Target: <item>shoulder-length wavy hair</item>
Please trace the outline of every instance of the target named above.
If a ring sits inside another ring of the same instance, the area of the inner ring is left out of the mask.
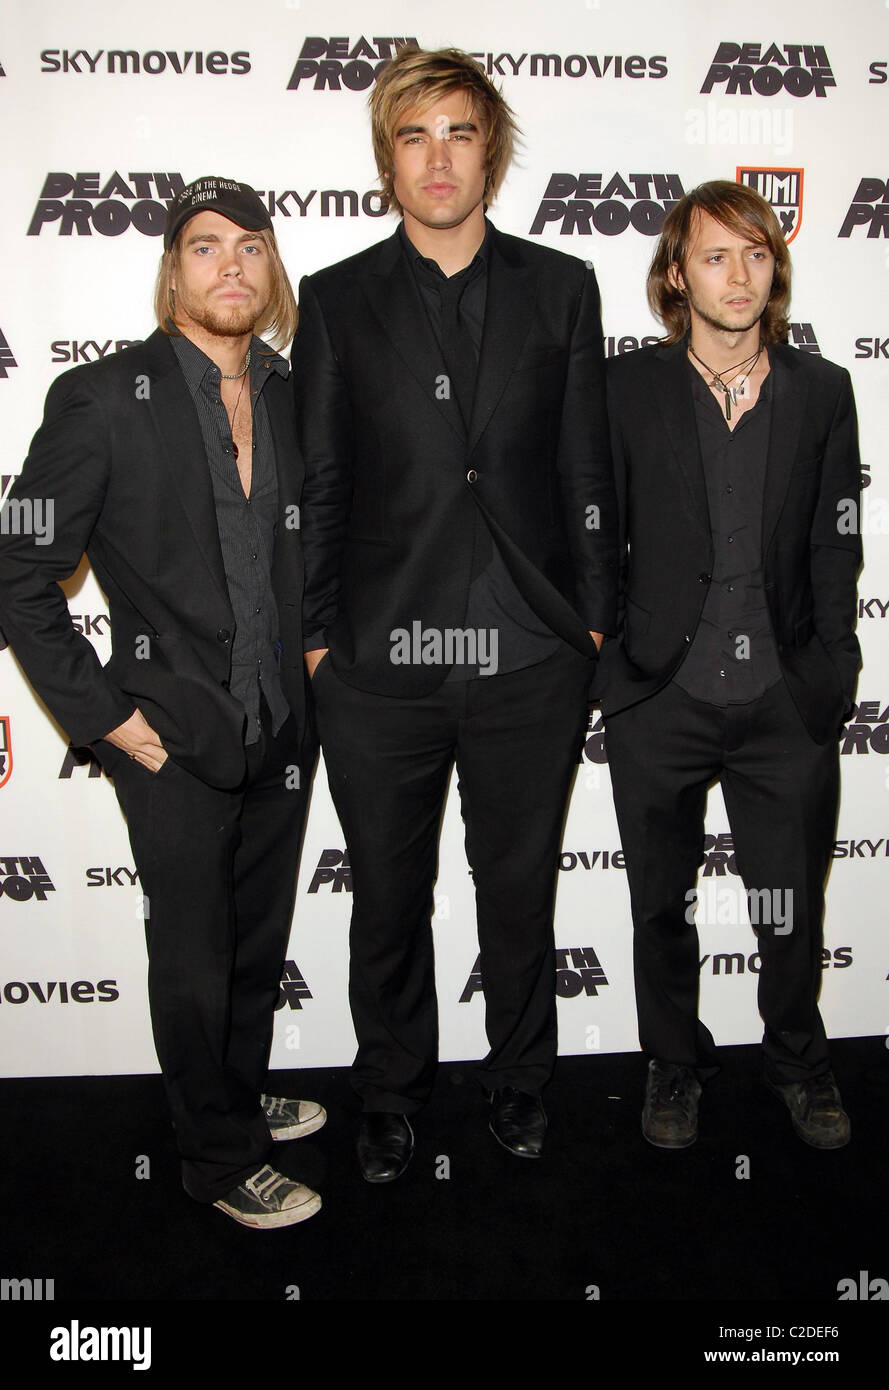
[[[673,281],[675,270],[684,271],[701,213],[708,213],[729,231],[767,246],[776,260],[770,296],[761,321],[763,339],[768,343],[778,343],[787,339],[791,284],[791,263],[786,243],[771,205],[749,186],[720,180],[702,184],[685,195],[667,215],[647,278],[648,301],[652,311],[663,323],[667,331],[666,342],[680,342],[690,327],[690,309],[684,293]]]
[[[470,55],[456,49],[427,51],[411,46],[403,46],[381,72],[369,99],[373,147],[383,193],[391,209],[402,210],[394,191],[393,158],[395,134],[405,113],[412,107],[427,108],[443,97],[455,92],[465,93],[473,112],[484,127],[486,158],[485,206],[492,202],[505,177],[520,133],[512,111],[501,94]]]
[[[298,315],[296,299],[288,276],[279,253],[274,233],[266,228],[256,232],[256,237],[263,242],[269,255],[271,274],[271,297],[266,310],[254,326],[253,332],[278,350],[286,346],[296,334]],[[154,300],[154,312],[159,327],[170,336],[179,336],[176,324],[176,296],[172,285],[173,273],[178,267],[181,254],[183,227],[170,250],[163,253],[158,271]]]

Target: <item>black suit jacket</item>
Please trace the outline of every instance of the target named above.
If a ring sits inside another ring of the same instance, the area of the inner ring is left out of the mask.
[[[366,691],[408,697],[429,693],[442,682],[448,667],[391,664],[392,631],[416,622],[438,630],[461,627],[465,618],[475,525],[481,508],[519,591],[553,631],[587,655],[595,655],[588,630],[615,631],[617,582],[616,511],[606,422],[599,296],[593,271],[573,257],[492,230],[484,327],[472,415],[467,432],[440,398],[443,360],[398,236],[303,280],[293,360],[301,443],[307,467],[302,512],[306,573],[305,626],[307,645],[329,645],[332,663],[343,680]]]
[[[44,417],[11,498],[54,500],[54,540],[41,546],[30,535],[0,535],[0,622],[30,682],[76,745],[91,744],[121,724],[138,706],[176,762],[214,786],[234,787],[245,775],[244,711],[228,690],[235,623],[227,589],[206,452],[195,407],[168,336],[157,330],[145,343],[59,376],[48,391]],[[304,719],[305,703],[301,629],[302,561],[297,509],[302,477],[290,383],[272,371],[263,393],[274,440],[280,506],[271,578],[279,612],[284,693],[298,722]],[[113,654],[104,669],[90,641],[74,629],[59,582],[73,574],[85,550],[109,602]]]
[[[764,488],[762,539],[764,590],[783,676],[811,735],[821,743],[835,735],[852,700],[861,656],[855,634],[857,573],[862,558],[858,522],[860,469],[854,401],[848,372],[818,356],[779,346],[769,348],[773,385],[772,420]],[[608,399],[624,549],[620,635],[602,651],[596,690],[607,716],[653,694],[673,676],[690,647],[704,606],[713,560],[708,504],[684,340],[678,344],[651,346],[609,362]]]

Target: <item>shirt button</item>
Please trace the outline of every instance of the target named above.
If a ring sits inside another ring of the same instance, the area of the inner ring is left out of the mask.
[[[474,484],[477,480],[478,476],[478,472],[474,469],[470,469],[467,473],[467,480],[470,484]]]
[[[217,631],[216,637],[220,642],[227,643],[230,639],[230,630],[222,628]]]
[[[735,635],[733,631],[729,631],[727,635],[728,635],[729,639],[733,639]]]
[[[733,492],[733,487],[730,483],[726,489],[727,494],[732,494]]]
[[[724,678],[725,676],[725,670],[723,669],[721,670],[720,671],[720,677]]]
[[[730,593],[734,591],[734,587],[731,583],[726,586],[728,592]]]
[[[729,544],[733,543],[734,537],[731,535],[727,536],[727,540]]]

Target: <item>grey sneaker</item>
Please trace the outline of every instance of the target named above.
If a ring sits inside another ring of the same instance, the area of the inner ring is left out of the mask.
[[[850,1119],[844,1109],[833,1074],[829,1071],[821,1075],[801,1082],[785,1084],[766,1082],[769,1089],[783,1100],[789,1109],[794,1130],[803,1141],[816,1148],[833,1149],[847,1145],[851,1135]]]
[[[319,1130],[326,1122],[326,1112],[321,1105],[311,1101],[289,1100],[284,1098],[262,1095],[259,1100],[266,1117],[272,1139],[276,1141],[283,1141],[300,1138]]]
[[[241,1224],[255,1228],[274,1228],[294,1224],[307,1219],[320,1210],[322,1204],[320,1196],[302,1184],[292,1181],[266,1164],[250,1178],[213,1204]]]
[[[686,1148],[697,1140],[698,1104],[702,1086],[691,1068],[652,1059],[649,1063],[645,1099],[642,1117],[642,1130],[644,1138],[652,1145],[663,1148]]]

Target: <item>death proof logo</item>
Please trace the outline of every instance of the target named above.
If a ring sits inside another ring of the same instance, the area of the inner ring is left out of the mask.
[[[104,179],[99,172],[73,173],[57,170],[47,174],[27,232],[27,236],[39,236],[44,226],[53,224],[59,236],[91,236],[94,231],[105,237],[118,237],[131,227],[145,236],[158,237],[163,233],[169,203],[181,192],[185,185],[181,174],[168,172],[128,172],[125,176],[116,170]]]

